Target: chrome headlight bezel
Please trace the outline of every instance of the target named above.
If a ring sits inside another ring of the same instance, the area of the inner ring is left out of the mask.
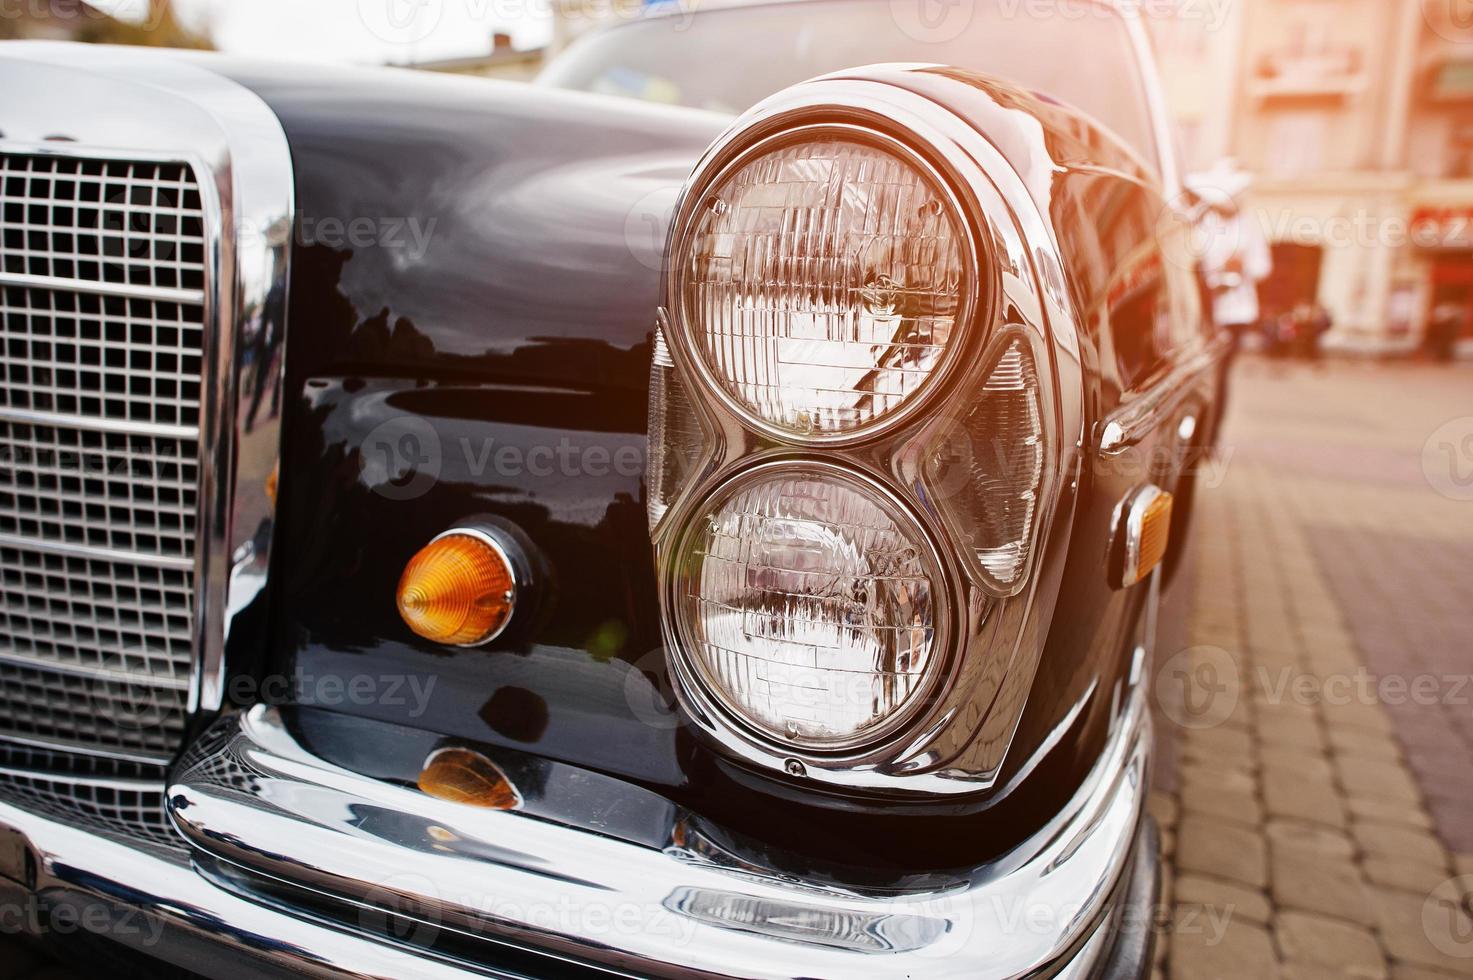
[[[714,399],[723,411],[760,435],[779,444],[810,447],[843,447],[880,440],[911,423],[935,403],[958,372],[977,333],[974,325],[983,305],[982,288],[984,281],[981,249],[974,233],[976,225],[948,174],[935,162],[873,120],[803,120],[777,116],[749,129],[703,161],[680,197],[666,253],[667,308],[673,327],[667,340],[677,361],[686,365],[702,393]],[[712,368],[696,340],[695,318],[685,301],[689,259],[702,207],[712,189],[719,187],[751,161],[797,143],[812,142],[831,137],[870,146],[902,162],[935,189],[956,228],[963,269],[953,333],[940,360],[927,379],[897,407],[877,419],[846,431],[804,434],[766,420],[736,397]]]
[[[670,371],[686,385],[705,438],[680,483],[668,489],[652,524],[665,646],[674,691],[694,732],[724,757],[755,771],[842,793],[929,800],[978,793],[994,784],[1026,702],[1049,628],[1042,618],[1053,601],[1034,601],[1039,590],[1056,588],[1061,551],[1050,547],[1054,535],[1069,535],[1069,513],[1058,505],[1083,440],[1081,328],[1071,307],[1058,245],[1028,188],[998,148],[939,94],[963,100],[978,95],[965,79],[899,66],[876,66],[802,83],[749,111],[706,151],[682,193],[666,252],[666,303],[659,315]],[[898,141],[935,168],[959,201],[977,274],[971,278],[966,320],[959,319],[944,380],[929,386],[902,418],[840,438],[805,441],[758,426],[703,373],[671,275],[690,225],[690,211],[700,205],[712,180],[750,147],[780,133],[839,124],[854,125]],[[949,606],[943,665],[914,713],[862,743],[827,752],[783,744],[744,727],[716,704],[684,661],[683,640],[673,627],[672,582],[679,576],[684,537],[720,486],[749,469],[785,459],[822,460],[874,481],[915,517],[940,554]],[[1047,393],[1048,459],[1034,529],[1030,567],[1018,589],[1001,590],[984,582],[959,546],[926,468],[926,456],[958,425],[988,377],[998,338],[1010,331],[1026,337]]]

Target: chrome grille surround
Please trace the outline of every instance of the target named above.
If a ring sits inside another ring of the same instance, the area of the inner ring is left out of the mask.
[[[25,97],[0,106],[0,469],[0,798],[46,815],[146,839],[158,823],[166,765],[179,752],[189,727],[221,707],[229,652],[260,642],[235,622],[264,596],[274,513],[274,479],[280,436],[278,388],[283,378],[288,257],[294,201],[290,150],[279,120],[256,94],[213,70],[210,61],[179,52],[23,41],[0,44],[0,73]]]
[[[191,162],[53,149],[16,152],[0,143],[0,461],[0,736],[82,752],[166,761],[184,737],[195,656],[202,398],[207,332],[206,208],[212,205]]]

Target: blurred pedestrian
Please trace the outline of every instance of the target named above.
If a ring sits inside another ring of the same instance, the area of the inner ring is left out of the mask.
[[[1442,302],[1434,308],[1431,315],[1426,336],[1426,346],[1429,354],[1435,361],[1450,362],[1454,359],[1457,340],[1463,335],[1466,318],[1466,308],[1461,304],[1453,302]]]

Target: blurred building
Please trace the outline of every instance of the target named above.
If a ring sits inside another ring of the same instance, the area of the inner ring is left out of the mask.
[[[185,27],[175,15],[170,0],[148,0],[146,20],[130,21],[112,17],[83,0],[13,0],[7,3],[0,0],[0,40],[24,39],[193,48],[209,48],[213,46],[207,33]]]
[[[499,32],[493,34],[490,49],[486,54],[413,63],[407,67],[428,71],[469,75],[515,81],[530,81],[540,70],[546,59],[547,48],[516,49],[511,34]]]
[[[1255,175],[1247,206],[1273,247],[1274,273],[1260,287],[1265,314],[1316,299],[1332,312],[1336,326],[1326,345],[1372,354],[1409,350],[1420,344],[1434,307],[1460,304],[1473,339],[1473,29],[1457,17],[1456,0],[1232,0],[1224,5],[1183,0],[1179,19],[1152,25],[1182,134],[1188,168],[1205,169],[1218,159],[1231,156]]]

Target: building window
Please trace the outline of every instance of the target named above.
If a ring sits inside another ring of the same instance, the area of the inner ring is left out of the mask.
[[[1316,172],[1324,168],[1324,149],[1327,142],[1328,122],[1326,114],[1321,111],[1307,110],[1303,111],[1281,111],[1274,114],[1269,129],[1265,165],[1268,172],[1277,176],[1292,176]]]
[[[1449,147],[1445,176],[1452,178],[1473,178],[1473,119],[1453,120],[1450,126]]]

